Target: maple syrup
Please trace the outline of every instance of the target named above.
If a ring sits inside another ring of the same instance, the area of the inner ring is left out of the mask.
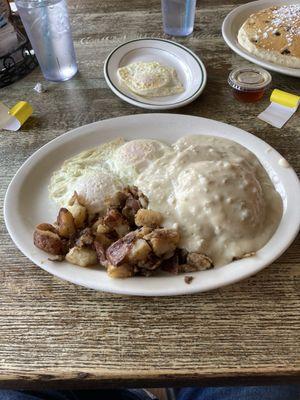
[[[265,70],[261,68],[253,67],[241,67],[237,68],[230,72],[228,80],[229,85],[232,87],[233,94],[235,98],[242,102],[254,103],[260,100],[264,95],[266,90],[270,84],[272,79],[271,75]]]

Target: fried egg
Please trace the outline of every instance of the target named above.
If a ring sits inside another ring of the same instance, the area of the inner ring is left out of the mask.
[[[184,91],[183,85],[178,78],[176,70],[174,68],[165,66],[158,62],[152,61],[154,62],[138,62],[127,65],[118,69],[117,73],[121,84],[132,92],[144,97],[156,97],[173,95]]]
[[[170,146],[159,141],[150,139],[137,139],[125,143],[116,150],[113,155],[110,163],[113,170],[126,184],[132,184],[140,173],[144,170],[155,160],[167,153],[171,151]]]
[[[120,138],[92,149],[82,152],[64,162],[61,168],[53,174],[49,187],[49,197],[61,206],[66,206],[76,190],[82,204],[85,205],[90,213],[101,213],[105,207],[104,202],[105,198],[111,196],[118,190],[127,185],[132,185],[140,173],[144,170],[155,160],[171,151],[171,147],[159,141],[148,139],[139,139],[126,142]]]
[[[120,185],[119,177],[110,170],[109,161],[116,149],[124,143],[124,139],[118,138],[95,148],[82,152],[71,158],[65,161],[59,170],[55,171],[51,178],[50,183],[48,188],[49,192],[49,197],[62,207],[67,205],[75,190],[79,192],[82,199],[87,199],[83,202],[89,207],[89,200],[91,197],[91,212],[96,212],[100,211],[103,204],[103,196],[108,196],[113,194]],[[99,197],[99,203],[97,207],[90,188],[88,191],[88,184],[83,183],[86,181],[92,185],[96,185],[95,192],[99,194],[101,185],[105,190],[105,194]],[[86,195],[83,194],[86,190]],[[99,183],[95,184],[97,180]]]
[[[102,170],[98,170],[92,173],[91,172],[81,176],[74,184],[73,189],[77,192],[79,199],[80,203],[86,207],[89,212],[93,214],[100,213],[105,210],[105,201],[106,197],[112,195],[117,191],[122,189],[123,185],[121,181],[117,177],[112,175],[110,171],[104,169]]]

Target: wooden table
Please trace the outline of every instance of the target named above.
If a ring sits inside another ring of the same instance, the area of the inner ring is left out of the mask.
[[[166,298],[135,298],[95,292],[57,279],[34,265],[16,249],[2,222],[1,226],[0,311],[0,387],[46,388],[125,386],[206,385],[300,381],[299,317],[300,301],[299,289],[300,251],[299,240],[293,243],[286,253],[271,266],[255,276],[237,284],[200,295]],[[19,100],[28,100],[34,108],[34,114],[19,132],[1,131],[1,195],[2,199],[12,177],[28,156],[52,139],[73,128],[102,119],[144,112],[118,99],[108,88],[103,77],[103,63],[108,53],[122,42],[138,37],[163,37],[159,0],[104,1],[90,0],[70,0],[70,11],[80,73],[71,81],[58,84],[45,82],[48,92],[40,95],[31,90],[37,81],[44,82],[39,68],[21,81],[0,91],[1,100],[10,106]],[[174,112],[206,117],[230,123],[258,136],[282,153],[299,173],[300,169],[299,148],[300,129],[299,113],[281,130],[270,127],[255,117],[268,105],[268,97],[254,106],[239,103],[232,98],[226,82],[229,70],[236,66],[248,64],[226,47],[221,36],[221,23],[226,14],[242,1],[201,0],[198,7],[195,30],[191,37],[177,40],[196,52],[206,64],[209,82],[202,96],[193,103]],[[284,90],[300,93],[300,80],[273,73],[273,85]]]

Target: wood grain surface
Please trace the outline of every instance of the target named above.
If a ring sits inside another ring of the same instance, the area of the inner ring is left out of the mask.
[[[168,298],[136,298],[96,292],[57,279],[34,265],[19,252],[12,242],[5,228],[1,211],[0,253],[0,387],[42,388],[146,386],[224,384],[300,381],[300,325],[299,320],[300,298],[300,241],[296,240],[280,259],[259,274],[242,282],[214,291],[197,295]],[[103,77],[103,62],[110,51],[121,42],[138,37],[163,37],[159,0],[71,0],[69,4],[75,44],[80,72],[70,81],[58,84],[44,81],[39,69],[20,81],[0,91],[0,99],[10,107],[20,100],[30,101],[35,112],[19,132],[1,131],[1,206],[7,186],[21,164],[36,150],[46,143],[68,130],[100,119],[145,112],[118,99],[108,88]],[[299,173],[300,169],[299,146],[300,130],[299,113],[281,130],[269,126],[255,117],[268,105],[268,98],[254,105],[239,103],[233,99],[227,85],[227,76],[231,68],[248,63],[227,48],[221,36],[221,25],[225,15],[242,1],[201,0],[198,5],[194,35],[176,40],[196,52],[204,61],[208,74],[208,84],[200,98],[193,103],[173,112],[206,117],[229,123],[253,133],[277,149]],[[273,73],[273,86],[300,94],[300,80]],[[47,89],[46,93],[38,94],[31,89],[38,82],[42,82]]]

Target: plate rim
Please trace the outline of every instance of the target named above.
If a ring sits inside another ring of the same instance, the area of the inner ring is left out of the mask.
[[[300,77],[300,69],[288,67],[278,64],[273,63],[269,61],[261,59],[253,54],[242,48],[237,46],[231,38],[229,31],[232,20],[244,9],[250,6],[259,6],[265,4],[276,5],[276,0],[270,1],[272,0],[256,0],[240,5],[236,7],[227,14],[222,23],[222,35],[223,39],[227,45],[232,51],[248,61],[265,68],[271,71],[279,73],[284,75],[291,76],[298,78]],[[297,3],[300,3],[300,0],[293,0]],[[260,8],[257,8],[257,12]],[[283,0],[279,0],[280,2]]]
[[[211,290],[234,283],[255,274],[269,265],[283,253],[288,248],[295,238],[299,230],[300,222],[300,212],[298,212],[298,219],[293,220],[293,231],[285,245],[278,251],[273,252],[267,263],[263,262],[260,266],[261,259],[257,258],[255,267],[251,263],[252,258],[240,260],[234,263],[237,269],[237,273],[234,277],[230,276],[220,282],[214,282],[203,289],[193,285],[187,285],[177,288],[170,287],[156,290],[135,289],[133,293],[132,288],[127,288],[126,285],[118,287],[100,287],[95,282],[95,285],[88,284],[79,279],[67,277],[60,273],[60,269],[53,271],[53,269],[44,265],[42,261],[37,262],[31,254],[29,249],[20,241],[18,236],[14,234],[14,223],[11,219],[12,208],[8,205],[14,204],[14,197],[15,189],[22,186],[22,181],[26,176],[31,163],[33,161],[37,162],[46,155],[45,150],[52,150],[62,145],[67,145],[74,134],[77,136],[83,135],[104,124],[115,123],[114,120],[119,120],[143,118],[171,118],[173,119],[177,117],[181,118],[198,120],[199,126],[204,120],[215,126],[221,127],[225,125],[237,133],[241,133],[246,136],[251,140],[273,149],[273,152],[277,158],[282,156],[277,151],[261,139],[250,133],[241,129],[222,122],[201,117],[178,114],[162,113],[152,113],[150,114],[144,114],[130,115],[107,119],[98,121],[70,130],[47,143],[39,149],[34,152],[21,166],[17,171],[10,183],[7,189],[4,201],[4,218],[7,229],[13,241],[19,250],[32,262],[51,274],[69,282],[95,290],[119,294],[141,296],[170,296],[196,293]],[[292,168],[287,169],[290,176],[298,186],[294,190],[296,199],[300,197],[300,183],[296,173]],[[245,269],[241,272],[237,267],[244,264]],[[224,267],[223,271],[233,263],[218,269],[220,272]]]
[[[192,51],[185,46],[181,44],[167,39],[146,37],[147,38],[136,38],[121,44],[112,50],[109,54],[105,60],[103,68],[104,76],[107,84],[112,91],[120,98],[128,103],[145,109],[160,110],[166,110],[181,107],[190,103],[196,99],[203,91],[207,83],[207,72],[204,64],[202,60]],[[195,92],[190,96],[178,102],[169,103],[163,105],[147,103],[130,97],[125,94],[115,86],[111,80],[109,73],[109,63],[112,56],[121,48],[131,43],[139,42],[142,41],[156,41],[165,42],[178,47],[182,49],[191,55],[195,60],[199,66],[202,73],[202,80],[199,86]]]

